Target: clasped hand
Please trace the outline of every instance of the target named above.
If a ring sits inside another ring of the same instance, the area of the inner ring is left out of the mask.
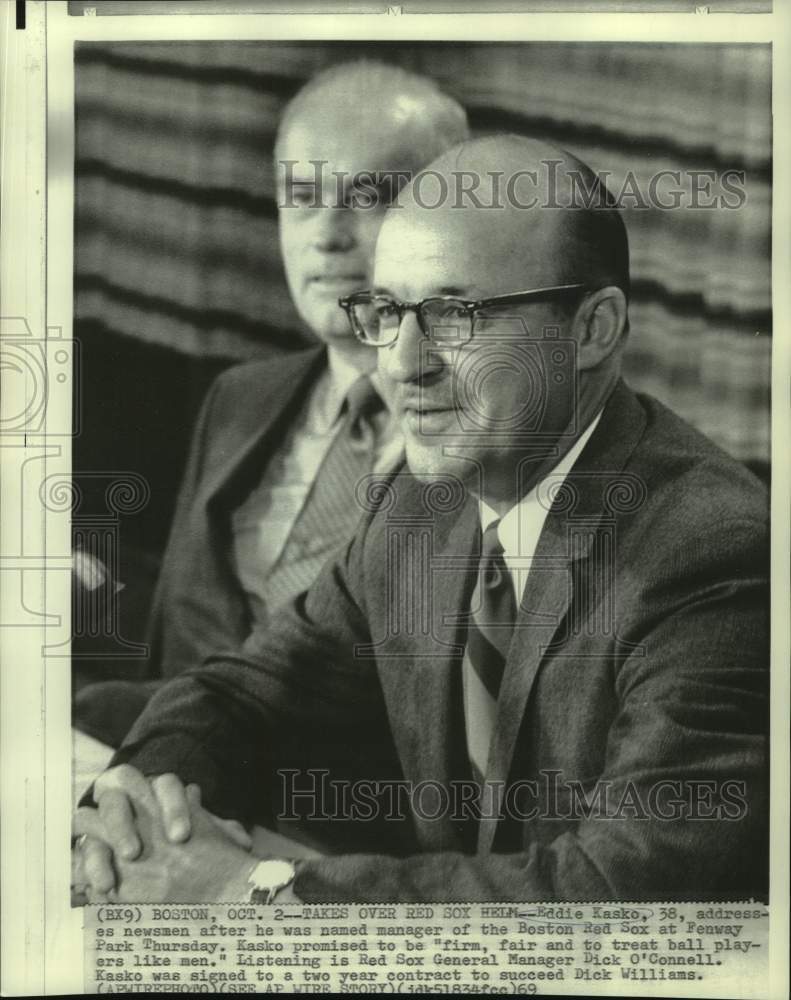
[[[148,779],[130,765],[120,765],[102,774],[95,784],[93,795],[96,807],[79,807],[74,818],[74,833],[78,838],[72,857],[72,888],[82,889],[90,902],[113,901],[142,902],[221,902],[244,900],[249,892],[248,878],[256,862],[250,853],[252,841],[245,829],[237,821],[220,819],[202,808],[198,785],[185,785],[172,773]]]

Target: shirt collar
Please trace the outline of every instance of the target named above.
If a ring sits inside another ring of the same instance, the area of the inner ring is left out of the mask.
[[[498,537],[504,550],[504,557],[513,573],[515,560],[532,556],[549,510],[538,501],[539,487],[551,477],[559,486],[573,467],[598,424],[602,413],[601,409],[596,415],[568,452],[562,457],[550,472],[501,518],[498,527]],[[483,500],[479,500],[479,512],[482,531],[499,518],[497,512]]]

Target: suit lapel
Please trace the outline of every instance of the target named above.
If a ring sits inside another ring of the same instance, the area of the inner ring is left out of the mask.
[[[417,765],[421,780],[438,780],[445,783],[455,776],[453,734],[459,720],[460,696],[460,666],[465,640],[465,627],[459,620],[458,609],[467,609],[475,580],[477,554],[472,552],[478,523],[477,503],[470,500],[445,536],[443,529],[448,525],[438,525],[430,593],[432,601],[431,617],[434,635],[448,645],[438,647],[435,642],[417,662],[416,682],[413,688],[415,711],[419,721],[423,751]]]
[[[242,499],[242,495],[260,479],[267,457],[272,453],[271,438],[276,433],[278,442],[282,440],[290,420],[304,403],[309,388],[326,362],[325,350],[312,350],[276,359],[274,365],[273,376],[266,387],[262,386],[261,394],[255,405],[250,405],[247,416],[248,432],[232,449],[225,460],[217,465],[206,479],[204,501],[212,507],[219,498],[224,509]]]
[[[645,429],[645,415],[636,398],[620,381],[608,401],[599,424],[551,508],[542,531],[524,590],[499,696],[497,715],[489,757],[488,780],[505,783],[509,780],[513,758],[536,678],[550,644],[559,641],[564,633],[561,629],[576,596],[575,582],[582,572],[603,517],[612,512],[611,492],[617,485],[629,483],[621,471]],[[498,819],[484,818],[480,824],[478,847],[480,852],[491,852],[497,828]]]
[[[421,606],[426,610],[422,619],[416,616],[410,628],[403,627],[380,644],[376,654],[381,682],[390,711],[391,724],[406,780],[416,785],[424,781],[447,788],[458,775],[459,737],[463,735],[463,719],[460,712],[460,665],[464,639],[464,627],[459,621],[458,609],[468,607],[477,557],[472,551],[477,523],[477,503],[467,496],[460,509],[450,514],[429,513],[425,525],[416,526],[414,516],[404,531],[404,545],[416,553],[415,566],[423,580],[416,589],[413,568],[403,560],[391,560],[391,565],[397,564],[405,586],[398,591],[405,596],[410,588],[413,596],[409,597],[417,613]],[[460,848],[462,844],[450,823],[416,818],[420,840],[426,850]],[[395,511],[390,521],[397,532],[400,519]],[[391,540],[387,553],[396,551]]]
[[[537,547],[522,598],[501,686],[487,772],[487,781],[506,783],[531,692],[547,646],[556,634],[567,613],[572,596],[572,576],[575,554],[569,552],[564,532],[548,518]],[[483,816],[479,833],[479,851],[486,852],[491,850],[497,827],[496,818]],[[575,557],[584,558],[585,552],[578,552]]]

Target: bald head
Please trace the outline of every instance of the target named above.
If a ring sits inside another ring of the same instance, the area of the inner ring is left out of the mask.
[[[347,137],[353,136],[364,120],[372,117],[381,122],[382,128],[413,138],[420,146],[414,150],[418,169],[452,146],[466,140],[469,134],[466,112],[458,102],[443,92],[433,80],[387,63],[364,59],[334,65],[313,76],[286,106],[279,125],[274,153],[279,159],[283,139],[294,129],[301,131],[318,123],[326,130],[328,122]],[[371,163],[368,170],[396,169],[395,164]]]
[[[628,242],[623,220],[603,182],[588,165],[566,151],[545,142],[514,135],[497,135],[466,141],[446,151],[428,165],[400,195],[398,205],[389,214],[384,228],[398,228],[400,240],[411,230],[431,230],[450,256],[461,255],[474,269],[477,258],[479,271],[487,270],[482,257],[489,258],[503,278],[511,282],[514,289],[578,283],[594,289],[608,285],[618,286],[627,296],[629,287]]]
[[[369,366],[375,362],[371,351],[355,341],[337,298],[370,285],[375,241],[388,204],[405,181],[443,151],[467,137],[466,113],[458,103],[442,93],[432,81],[389,65],[368,61],[339,64],[315,76],[288,104],[279,129],[275,151],[279,193],[281,250],[291,295],[302,318],[317,336],[350,359]]]

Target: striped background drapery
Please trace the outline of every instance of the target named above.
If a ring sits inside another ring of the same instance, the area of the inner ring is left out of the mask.
[[[767,46],[534,43],[277,43],[247,42],[111,43],[80,43],[76,50],[75,334],[83,343],[83,433],[75,446],[75,469],[132,469],[151,478],[154,498],[147,522],[140,521],[143,544],[155,551],[162,541],[196,406],[211,377],[229,363],[256,356],[268,341],[294,347],[305,337],[288,296],[278,250],[272,143],[284,101],[316,70],[332,62],[364,55],[382,58],[433,76],[467,106],[475,133],[504,130],[530,133],[567,147],[598,170],[607,170],[617,191],[631,169],[644,192],[656,171],[743,170],[746,199],[736,210],[626,208],[634,285],[626,373],[632,386],[654,393],[740,459],[759,466],[769,458],[771,113],[771,52]]]

